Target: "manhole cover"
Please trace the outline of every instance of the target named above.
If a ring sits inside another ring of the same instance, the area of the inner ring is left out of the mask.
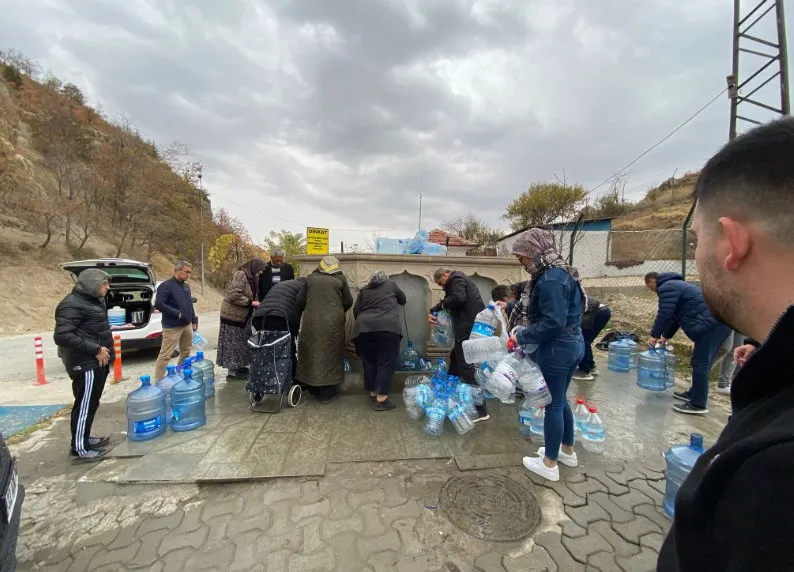
[[[506,477],[483,475],[453,477],[444,484],[440,496],[440,508],[445,516],[457,527],[476,538],[497,542],[509,542],[520,541],[531,535],[540,524],[542,515],[537,499],[530,491],[518,483]]]

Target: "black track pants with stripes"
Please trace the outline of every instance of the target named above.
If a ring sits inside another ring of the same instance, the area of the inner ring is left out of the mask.
[[[73,393],[75,400],[71,415],[71,432],[72,436],[71,447],[72,453],[79,455],[85,454],[88,448],[88,439],[91,434],[91,429],[96,412],[99,406],[100,401],[109,372],[109,366],[104,366],[76,373],[71,376]]]

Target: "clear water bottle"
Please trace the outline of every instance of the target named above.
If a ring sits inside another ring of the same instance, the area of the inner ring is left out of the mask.
[[[448,397],[447,404],[448,417],[453,426],[460,435],[462,435],[473,429],[474,423],[467,413],[465,405],[462,404],[453,397]]]
[[[172,365],[166,366],[166,376],[157,382],[156,386],[160,388],[165,394],[166,408],[166,421],[169,423],[172,417],[171,404],[171,389],[184,378],[176,373],[176,367]]]
[[[582,438],[582,445],[588,452],[599,454],[603,453],[606,433],[603,422],[598,414],[596,406],[589,406],[589,418],[583,423]]]
[[[522,390],[526,399],[535,407],[547,406],[551,403],[552,397],[541,371],[537,365],[529,358],[525,357],[523,370],[517,382],[519,386]]]
[[[478,386],[471,386],[472,403],[477,406],[482,406],[484,403],[484,392],[482,388]]]
[[[672,388],[675,384],[675,375],[677,367],[677,359],[672,346],[668,345],[664,347],[665,365],[665,383],[667,388]],[[732,359],[729,355],[727,359]]]
[[[498,364],[484,386],[489,392],[502,401],[508,399],[511,394],[515,392],[516,384],[520,376],[525,370],[526,363],[520,351],[515,351],[506,355]]]
[[[404,386],[407,387],[415,385],[424,384],[430,383],[430,378],[424,375],[412,375],[414,376],[409,376],[405,379]]]
[[[343,365],[344,373],[348,374],[352,372],[352,367],[349,359],[345,356],[343,361]]]
[[[626,338],[625,340],[629,348],[630,360],[630,368],[638,368],[638,357],[640,352],[639,345],[634,340],[630,338]]]
[[[503,356],[507,354],[507,347],[504,341],[498,337],[493,336],[489,337],[473,338],[462,342],[463,353],[465,362],[471,364],[482,363],[488,361],[499,361]]]
[[[539,445],[545,445],[545,433],[544,429],[545,417],[545,407],[533,408],[530,420],[530,437],[533,443]]]
[[[420,388],[423,387],[419,384],[410,386],[404,388],[403,393],[403,400],[406,408],[406,412],[411,419],[417,420],[423,416],[423,407],[419,402],[422,397]]]
[[[663,350],[652,348],[639,354],[637,365],[637,384],[640,388],[651,391],[662,392],[667,389],[666,379],[667,379],[665,358]]]
[[[205,398],[209,399],[211,397],[215,395],[215,364],[210,360],[206,359],[203,351],[198,351],[193,362],[193,371],[200,370],[202,374],[202,380],[205,386]]]
[[[608,369],[617,372],[629,372],[631,368],[631,348],[625,339],[621,338],[610,343],[608,347]]]
[[[494,336],[499,320],[496,314],[496,308],[493,304],[489,304],[486,308],[476,315],[469,338],[472,340]]]
[[[703,436],[697,433],[690,433],[690,443],[686,445],[682,444],[674,445],[663,454],[667,465],[665,495],[663,505],[665,511],[670,517],[674,517],[675,498],[680,487],[693,468],[697,460],[704,453]]]
[[[399,358],[400,370],[405,371],[422,371],[420,364],[420,358],[419,354],[414,347],[413,342],[409,341],[406,348],[400,354]]]
[[[482,387],[487,380],[493,372],[498,362],[491,361],[487,361],[480,364],[475,370],[475,379],[478,385]]]
[[[107,310],[108,321],[111,327],[120,327],[126,325],[126,311],[123,307],[116,306]]]
[[[436,397],[430,402],[425,411],[426,420],[425,425],[425,432],[432,436],[438,437],[442,434],[444,421],[446,417],[445,401],[439,397]]]
[[[523,402],[519,408],[518,414],[519,432],[526,438],[531,438],[531,420],[534,410],[532,407],[525,407],[525,402]]]
[[[126,399],[126,415],[128,423],[128,439],[134,441],[143,441],[155,438],[163,434],[167,429],[166,416],[166,399],[163,390],[158,387],[151,385],[151,379],[149,375],[140,377],[141,387],[131,392]]]
[[[588,409],[585,403],[585,399],[580,397],[576,399],[575,407],[573,413],[575,424],[575,432],[581,434],[583,429],[582,429],[590,414]]]
[[[188,368],[184,370],[184,379],[172,387],[171,396],[172,414],[171,427],[173,431],[188,431],[203,426],[206,422],[206,410],[203,383],[193,379],[193,370]]]
[[[433,312],[433,316],[437,318],[437,323],[432,326],[431,331],[431,338],[435,345],[443,348],[452,347],[454,340],[451,334],[452,324],[450,312],[443,310],[439,312]]]
[[[448,371],[448,366],[447,361],[440,357],[430,368],[431,376],[438,374],[437,373],[441,375],[446,376]]]

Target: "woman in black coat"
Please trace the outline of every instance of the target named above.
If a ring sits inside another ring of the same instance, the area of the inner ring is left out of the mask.
[[[392,380],[399,356],[402,334],[398,306],[406,305],[406,295],[384,271],[380,270],[374,273],[367,285],[360,290],[353,310],[356,321],[353,336],[358,354],[363,363],[365,388],[369,391],[375,411],[387,411],[395,408],[389,397]]]

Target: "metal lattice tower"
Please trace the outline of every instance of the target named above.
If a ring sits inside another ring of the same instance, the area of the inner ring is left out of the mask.
[[[745,2],[734,0],[733,53],[733,71],[727,78],[729,97],[731,101],[729,139],[736,138],[738,121],[759,125],[766,121],[749,117],[750,110],[763,110],[779,115],[790,115],[787,48],[784,11],[784,0],[756,0]],[[779,97],[774,87],[763,89],[775,80],[779,80]],[[742,4],[751,6],[750,10],[743,12]]]

